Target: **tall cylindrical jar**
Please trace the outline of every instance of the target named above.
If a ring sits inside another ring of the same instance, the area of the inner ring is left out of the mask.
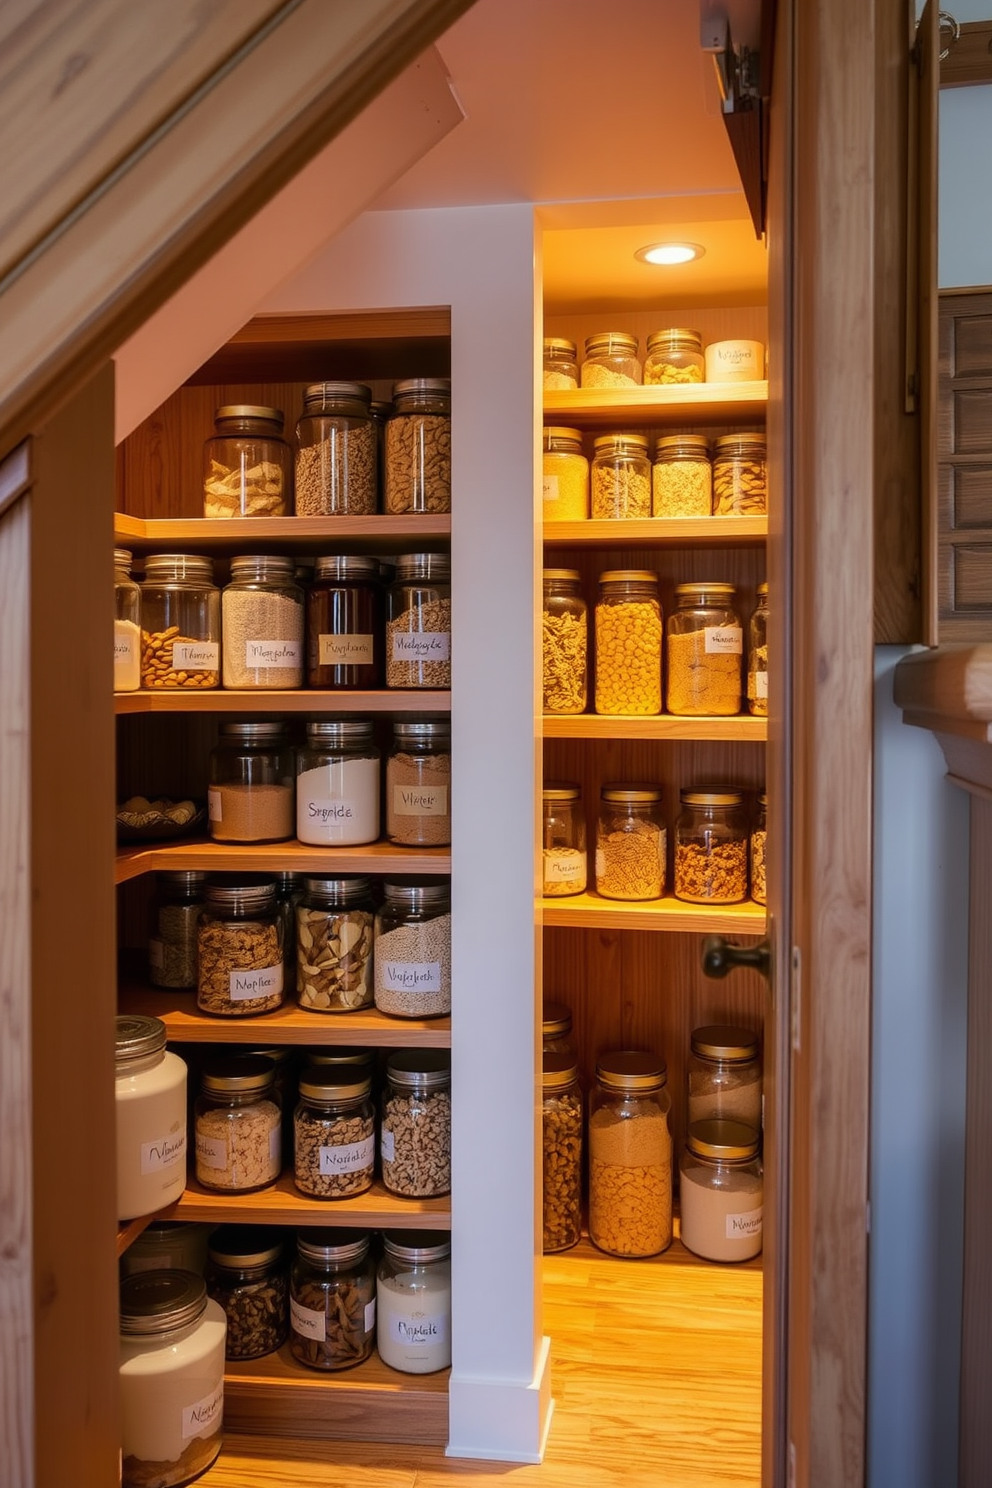
[[[383,884],[384,901],[376,915],[374,968],[376,1009],[389,1015],[419,1019],[445,1015],[451,1012],[451,918],[450,881],[387,880]]]
[[[669,712],[681,716],[734,715],[740,711],[742,699],[741,670],[743,646],[743,632],[736,606],[736,592],[732,584],[699,582],[678,585],[676,589],[676,610],[669,616],[667,628],[667,652],[668,674],[667,702]]]
[[[204,1276],[208,1293],[223,1309],[227,1319],[226,1358],[234,1360],[249,1360],[271,1354],[282,1345],[288,1335],[288,1271],[282,1237],[277,1228],[232,1224],[219,1226],[209,1237],[208,1261]]]
[[[732,1121],[706,1121],[690,1125],[680,1165],[680,1207],[681,1239],[686,1248],[702,1258],[723,1263],[747,1260],[758,1254],[762,1249],[763,1181],[758,1132]]]
[[[374,742],[372,721],[364,719],[323,719],[308,722],[305,746],[298,751],[296,792],[297,836],[301,842],[314,845],[360,845],[376,841],[380,831],[380,751]]]
[[[272,1011],[284,1002],[284,961],[281,920],[276,908],[273,882],[210,883],[198,928],[198,970],[197,1005],[202,1011],[228,1017],[247,1016]]]
[[[297,1231],[297,1254],[290,1275],[290,1351],[295,1359],[313,1369],[334,1371],[352,1367],[371,1356],[376,1328],[376,1293],[375,1266],[370,1254],[371,1235],[365,1230],[324,1227]]]
[[[367,515],[376,511],[377,477],[377,440],[370,412],[371,391],[366,385],[354,382],[320,382],[305,388],[303,411],[296,428],[296,516]]]
[[[396,382],[393,392],[394,411],[386,426],[385,508],[388,513],[445,513],[451,511],[451,382],[444,378],[415,378]]]
[[[709,1025],[692,1031],[687,1069],[687,1125],[710,1120],[736,1121],[757,1131],[762,1126],[762,1075],[757,1034],[734,1026]]]
[[[570,427],[548,426],[543,430],[543,473],[542,477],[543,517],[545,522],[578,521],[587,519],[589,515],[589,462],[584,454],[581,431]]]
[[[179,1197],[186,1183],[187,1109],[187,1068],[184,1060],[166,1048],[166,1027],[158,1018],[143,1016],[118,1016],[116,1020],[116,1076],[115,1083],[117,1194],[117,1218],[124,1221],[155,1212]]]
[[[653,571],[618,570],[604,572],[600,577],[600,591],[595,620],[596,650],[595,685],[595,712],[602,715],[655,715],[661,712],[662,635],[663,631],[657,576]]]
[[[707,517],[711,514],[712,496],[712,470],[706,438],[702,436],[684,434],[658,437],[656,444],[652,480],[652,516],[664,518]]]
[[[672,1143],[669,1125],[670,1099],[666,1088],[667,1072],[664,1061],[652,1053],[619,1051],[601,1055],[596,1065],[596,1085],[590,1098],[589,1137],[590,1238],[599,1249],[617,1256],[649,1256],[665,1250],[672,1239]]]
[[[294,835],[294,798],[293,759],[283,722],[257,719],[252,722],[221,723],[218,743],[211,752],[208,812],[210,834],[215,840],[236,843],[270,842],[284,840]]]
[[[576,1060],[572,1053],[547,1053],[543,1055],[542,1140],[543,1156],[543,1251],[547,1253],[568,1249],[579,1241],[581,1232],[582,1108]]]
[[[193,688],[217,688],[220,677],[220,592],[213,584],[213,559],[196,555],[149,555],[145,563],[145,580],[141,587],[142,639],[141,677],[143,687],[151,689]]]
[[[382,684],[382,621],[378,563],[373,559],[355,555],[336,555],[318,557],[314,582],[306,596],[307,622],[307,678],[309,686],[322,689],[363,690],[376,688]]]
[[[401,1372],[416,1374],[434,1373],[451,1364],[451,1236],[441,1231],[386,1231],[383,1236],[384,1252],[378,1268],[377,1304],[378,1308],[377,1350],[384,1363]]]
[[[623,433],[598,436],[594,442],[594,455],[591,470],[591,510],[593,519],[644,519],[651,516],[652,471],[647,451],[648,441],[645,435]]]
[[[662,898],[665,889],[667,854],[667,834],[662,811],[662,791],[655,786],[606,784],[601,789],[601,801],[596,844],[596,886],[598,894],[611,899],[636,901]]]
[[[701,383],[704,379],[705,360],[700,332],[687,328],[666,328],[647,335],[646,354],[643,371],[644,385],[676,385]]]
[[[580,370],[580,384],[582,388],[632,387],[642,383],[642,367],[638,355],[638,338],[630,333],[619,331],[606,331],[587,337],[584,343],[585,357]]]
[[[580,787],[572,783],[549,783],[543,787],[542,892],[545,897],[562,897],[583,893],[587,883],[586,827]]]
[[[717,437],[714,445],[713,492],[713,514],[718,515],[761,515],[767,511],[766,470],[766,440],[763,434],[742,433]]]
[[[545,337],[543,341],[543,390],[569,390],[578,388],[578,369],[576,344],[565,338]]]
[[[218,1303],[208,1298],[203,1278],[183,1270],[160,1270],[128,1276],[121,1285],[119,1393],[121,1417],[121,1488],[177,1488],[199,1475],[216,1459],[222,1444],[226,1317]]]
[[[674,889],[676,898],[693,903],[735,903],[747,898],[747,826],[743,809],[743,793],[734,789],[701,786],[680,791],[682,809],[676,823]]]
[[[767,901],[766,871],[767,813],[767,795],[763,792],[758,795],[756,818],[750,834],[749,851],[749,860],[751,891],[751,897],[757,903],[765,905]]]
[[[280,409],[251,405],[228,405],[216,409],[215,432],[204,444],[204,517],[213,519],[285,516],[292,510],[292,455],[283,437],[284,415]]]
[[[752,715],[768,716],[768,658],[767,635],[768,609],[768,584],[762,581],[757,587],[757,602],[749,621],[748,635],[747,686],[748,709]]]
[[[199,922],[204,900],[206,873],[192,870],[176,870],[157,874],[157,901],[153,915],[153,925],[148,944],[149,979],[153,986],[182,990],[195,990],[197,983],[198,961],[197,939]]]
[[[238,555],[231,559],[231,580],[222,593],[222,620],[223,638],[222,675],[224,688],[257,690],[290,689],[302,687],[304,628],[303,590],[295,583],[295,559],[279,555]]]
[[[130,576],[132,553],[123,549],[114,549],[115,620],[114,625],[114,690],[120,692],[137,690],[141,684],[141,593],[139,585]]]
[[[278,1178],[281,1167],[281,1113],[274,1097],[275,1066],[271,1060],[261,1055],[213,1056],[203,1067],[195,1117],[196,1179],[206,1189],[232,1193],[249,1193],[268,1186]]]
[[[373,1005],[372,969],[374,912],[369,878],[344,874],[334,878],[307,877],[305,893],[296,911],[297,983],[300,1007],[321,1012],[352,1012]]]
[[[577,714],[585,711],[587,700],[588,617],[586,604],[581,592],[581,574],[575,569],[544,569],[543,575],[542,652],[544,713]]]
[[[406,846],[437,846],[451,842],[451,743],[450,718],[434,719],[397,718],[393,727],[393,744],[386,764],[386,831],[391,842]]]
[[[380,1149],[383,1184],[392,1192],[408,1198],[437,1197],[451,1192],[451,1080],[450,1053],[441,1050],[421,1049],[395,1052],[388,1058],[380,1130]]]
[[[401,554],[396,561],[396,578],[388,593],[385,637],[386,649],[386,685],[391,688],[449,688],[451,684],[451,603],[450,556],[446,553]]]
[[[294,1182],[302,1193],[319,1199],[342,1199],[366,1192],[372,1185],[375,1160],[375,1128],[370,1079],[362,1067],[353,1065],[316,1067],[311,1065],[299,1076],[299,1098],[294,1117]]]

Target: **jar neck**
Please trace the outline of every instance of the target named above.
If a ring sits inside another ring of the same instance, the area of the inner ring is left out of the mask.
[[[319,1098],[300,1093],[300,1106],[313,1111],[321,1115],[335,1115],[358,1109],[370,1099],[368,1094],[344,1098]]]
[[[116,1060],[116,1078],[129,1078],[152,1069],[164,1062],[167,1050],[163,1047],[144,1055]]]

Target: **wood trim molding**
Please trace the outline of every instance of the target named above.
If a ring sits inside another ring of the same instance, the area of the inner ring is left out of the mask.
[[[992,19],[961,24],[958,40],[951,45],[947,56],[940,62],[940,88],[949,88],[992,83]]]

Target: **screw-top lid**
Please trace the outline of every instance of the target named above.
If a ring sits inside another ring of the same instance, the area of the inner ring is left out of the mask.
[[[294,872],[280,871],[273,875],[276,894],[282,896],[295,891],[299,888],[302,876]]]
[[[663,348],[679,351],[686,350],[702,352],[702,337],[699,331],[689,328],[664,328],[649,334],[646,343],[648,353]]]
[[[545,426],[543,430],[543,451],[550,452],[582,453],[582,434],[578,429],[560,426]]]
[[[578,784],[563,782],[548,782],[543,787],[542,793],[544,801],[575,801],[581,798],[581,788]]]
[[[393,729],[395,741],[399,743],[431,742],[450,743],[451,728],[450,719],[446,718],[422,719],[406,719],[395,719]]]
[[[690,1124],[687,1135],[687,1148],[695,1156],[707,1159],[734,1162],[752,1160],[757,1156],[760,1144],[760,1134],[754,1129],[742,1123],[722,1120],[709,1120]]]
[[[373,418],[378,423],[384,423],[392,414],[394,410],[394,406],[391,400],[373,400],[370,405],[370,411]]]
[[[596,1065],[596,1079],[603,1088],[628,1093],[646,1093],[663,1087],[667,1082],[667,1068],[664,1060],[656,1054],[640,1051],[611,1051],[600,1056]]]
[[[577,1080],[578,1070],[575,1057],[572,1053],[558,1052],[545,1052],[543,1056],[543,1088],[545,1092],[567,1088]]]
[[[572,1032],[572,1012],[566,1005],[555,1002],[546,1002],[543,1007],[542,1022],[542,1035],[544,1039],[565,1037]]]
[[[361,1261],[368,1253],[371,1239],[370,1232],[340,1227],[301,1228],[297,1233],[297,1249],[300,1257],[320,1265],[329,1263],[340,1265]]]
[[[372,1048],[343,1046],[332,1046],[319,1049],[310,1049],[306,1050],[307,1064],[315,1067],[353,1065],[372,1070],[376,1062],[376,1050]]]
[[[383,890],[386,902],[405,909],[416,910],[434,908],[447,909],[450,902],[450,878],[443,878],[432,882],[396,879],[383,882]]]
[[[321,901],[329,907],[343,907],[369,897],[371,881],[367,876],[344,875],[333,878],[306,877],[305,882],[305,890],[308,898]]]
[[[253,720],[226,722],[221,724],[219,730],[220,739],[243,743],[277,743],[285,740],[286,726],[282,720]]]
[[[742,791],[718,786],[705,786],[689,787],[680,790],[680,799],[683,804],[689,805],[729,807],[742,804],[745,795]]]
[[[662,788],[644,785],[603,784],[600,794],[603,801],[626,804],[656,804],[662,800]]]
[[[275,1067],[277,1081],[280,1076],[280,1066],[284,1065],[288,1066],[289,1062],[293,1059],[295,1051],[292,1046],[281,1045],[273,1047],[246,1049],[244,1053],[267,1058],[271,1060]]]
[[[375,558],[360,555],[342,554],[340,555],[324,555],[317,558],[315,576],[317,581],[328,580],[343,580],[379,581],[379,564]]]
[[[450,403],[451,391],[451,378],[412,378],[399,381],[394,384],[393,395],[396,414],[414,411],[423,404]]]
[[[399,555],[396,560],[396,578],[399,582],[414,580],[433,580],[443,582],[450,580],[451,568],[449,553],[430,552]]]
[[[735,586],[729,583],[721,582],[706,582],[700,581],[683,583],[676,586],[675,593],[677,600],[692,599],[697,597],[703,600],[711,599],[716,600],[733,599],[736,594]]]
[[[307,739],[315,744],[338,745],[370,742],[373,736],[373,724],[371,720],[359,718],[323,718],[308,721],[306,725]]]
[[[632,433],[613,433],[597,436],[594,441],[594,454],[646,456],[648,448],[648,436]]]
[[[601,586],[624,584],[652,585],[657,587],[659,577],[653,571],[641,570],[611,570],[602,572],[598,580]]]
[[[120,568],[129,572],[133,560],[133,556],[131,551],[120,548],[114,548],[114,564],[116,568]]]
[[[690,459],[696,461],[709,461],[709,446],[705,436],[686,434],[658,436],[655,448],[655,460]]]
[[[428,1090],[445,1088],[449,1085],[451,1076],[451,1064],[450,1055],[447,1051],[430,1049],[400,1051],[389,1056],[387,1063],[387,1076],[394,1085],[407,1089],[419,1088]]]
[[[208,1240],[208,1255],[210,1260],[218,1265],[234,1269],[244,1269],[268,1265],[279,1260],[283,1252],[283,1243],[278,1231],[264,1226],[231,1224],[220,1226],[211,1233]]]
[[[544,337],[543,342],[544,355],[552,359],[572,361],[576,360],[577,350],[576,344],[566,338],[554,337]]]
[[[367,1068],[354,1064],[336,1065],[309,1066],[301,1073],[298,1086],[300,1096],[321,1103],[333,1103],[360,1099],[370,1095],[371,1081]]]
[[[143,1058],[165,1047],[167,1039],[167,1031],[164,1022],[155,1017],[139,1015],[117,1015],[116,1020],[116,1060],[123,1061]]]
[[[201,890],[206,883],[207,875],[205,871],[197,870],[171,870],[158,872],[157,877],[159,885],[164,888],[193,892]]]
[[[690,1043],[692,1052],[706,1059],[733,1062],[747,1061],[755,1058],[758,1052],[758,1036],[749,1030],[733,1026],[713,1025],[701,1027],[692,1031]]]
[[[183,554],[156,554],[147,556],[145,562],[145,584],[152,584],[156,581],[180,581],[185,580],[202,583],[213,584],[213,560],[210,556]]]
[[[215,410],[215,424],[237,422],[248,420],[261,420],[278,424],[280,431],[284,424],[284,414],[282,410],[270,406],[238,404],[221,406]]]
[[[243,578],[277,578],[293,579],[298,561],[290,555],[266,555],[248,554],[231,557],[230,568],[232,580]]]
[[[627,356],[636,355],[638,347],[638,338],[631,333],[620,331],[604,331],[585,338],[585,354],[588,359],[602,354]]]
[[[363,383],[343,381],[327,381],[309,385],[304,392],[304,415],[326,411],[356,414],[368,413],[372,399],[371,389]]]
[[[164,1269],[130,1274],[120,1285],[120,1333],[126,1337],[149,1336],[184,1327],[196,1321],[207,1309],[207,1294],[204,1279],[192,1272],[176,1269]]]
[[[560,568],[544,568],[543,573],[543,582],[545,586],[561,583],[578,584],[581,580],[580,570]]]
[[[201,1071],[201,1089],[204,1094],[216,1094],[220,1095],[264,1093],[272,1086],[275,1075],[275,1066],[272,1060],[262,1055],[240,1054],[208,1058]]]
[[[206,886],[205,893],[207,908],[219,910],[233,910],[239,912],[261,912],[272,911],[275,906],[275,887],[271,879],[256,883],[228,884],[211,883]]]
[[[447,1259],[451,1253],[451,1238],[449,1232],[433,1231],[392,1230],[383,1232],[384,1254],[391,1259],[414,1264],[424,1264]]]
[[[764,581],[757,585],[756,592],[759,598],[767,598],[769,590],[768,582]]]
[[[766,449],[766,439],[764,434],[750,432],[724,435],[716,438],[714,444],[714,455],[716,459],[737,456],[755,458],[765,457]]]

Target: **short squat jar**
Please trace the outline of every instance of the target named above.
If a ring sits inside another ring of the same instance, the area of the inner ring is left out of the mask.
[[[590,1238],[599,1249],[617,1256],[650,1256],[667,1249],[672,1237],[672,1144],[669,1123],[670,1103],[665,1062],[653,1054],[635,1051],[617,1051],[601,1055],[596,1065],[596,1084],[591,1095],[588,1134],[589,1150]]]
[[[208,791],[208,813],[210,834],[215,840],[234,843],[275,842],[294,836],[294,804],[293,759],[284,726],[280,721],[256,721],[221,724],[218,743],[210,755],[210,785]]]
[[[543,341],[543,388],[547,391],[575,390],[578,386],[578,369],[576,344],[565,338],[547,337]]]
[[[554,714],[578,714],[584,712],[587,704],[588,617],[586,604],[581,592],[581,574],[575,569],[544,569],[543,575],[542,653],[543,669],[543,712]]]
[[[206,874],[200,871],[178,870],[158,873],[156,902],[153,912],[152,931],[148,944],[149,980],[155,986],[179,990],[194,990],[197,985],[198,956],[197,941],[199,921],[204,901]]]
[[[575,1246],[581,1234],[582,1106],[575,1055],[569,1053],[544,1053],[543,1060],[542,1137],[543,1157],[543,1251],[548,1254]]]
[[[222,1442],[226,1317],[219,1304],[208,1297],[202,1277],[183,1270],[168,1269],[127,1276],[120,1288],[120,1345],[119,1390],[121,1420],[121,1488],[178,1488],[199,1475],[217,1458]]]
[[[304,895],[296,911],[297,989],[300,1006],[313,1011],[332,1013],[351,1013],[373,1005],[372,965],[374,913],[369,878],[350,875],[331,878],[306,878]]]
[[[669,616],[667,628],[668,711],[679,716],[733,715],[740,712],[742,699],[741,671],[744,634],[736,607],[736,591],[729,583],[700,583],[679,584],[676,589],[676,610]]]
[[[767,818],[767,796],[763,791],[757,798],[757,814],[750,834],[749,857],[751,896],[755,902],[765,906],[767,899],[766,868]]]
[[[600,578],[600,592],[595,616],[596,645],[595,712],[602,715],[658,715],[662,705],[661,674],[662,668],[662,613],[658,593],[658,577],[653,571],[616,570],[604,572]]]
[[[647,436],[635,434],[608,434],[599,436],[594,440],[594,455],[591,471],[591,509],[593,519],[644,519],[651,516],[652,492],[652,473],[648,453]]]
[[[449,718],[433,719],[397,719],[394,724],[393,744],[386,765],[386,830],[390,841],[405,846],[439,846],[451,842],[451,736]]]
[[[451,602],[450,557],[447,553],[401,554],[397,560],[395,580],[387,595],[386,650],[386,685],[391,688],[446,689],[451,686]]]
[[[366,515],[375,513],[377,494],[377,439],[370,411],[371,391],[366,385],[354,382],[320,382],[305,388],[303,411],[296,428],[295,485],[296,483],[296,516]]]
[[[568,782],[549,783],[543,789],[542,893],[546,897],[566,897],[584,892],[587,882],[586,827],[580,787]]]
[[[386,427],[385,507],[388,513],[445,513],[451,511],[451,379],[435,378],[414,378],[395,383],[393,392],[394,412]]]
[[[248,1016],[272,1011],[283,1003],[284,995],[284,956],[281,918],[276,906],[274,884],[270,881],[249,883],[208,885],[198,929],[198,974],[197,1003],[201,1011],[228,1017]]]
[[[676,897],[687,902],[708,904],[740,902],[747,897],[747,858],[748,838],[743,792],[719,787],[684,788],[680,793],[682,809],[676,822],[674,892]]]
[[[231,580],[222,593],[222,620],[223,636],[222,669],[223,687],[233,689],[258,690],[301,688],[303,681],[304,609],[303,591],[295,582],[295,559],[278,555],[240,555],[231,559]]]
[[[120,1271],[122,1279],[128,1275],[151,1271],[175,1269],[190,1271],[202,1276],[206,1264],[208,1226],[190,1222],[151,1221],[120,1257]]]
[[[372,1354],[376,1328],[376,1293],[375,1266],[370,1254],[371,1235],[365,1230],[327,1227],[302,1229],[297,1234],[297,1254],[290,1273],[290,1352],[297,1361],[313,1370],[332,1371],[346,1369],[361,1363]]]
[[[132,553],[123,549],[114,549],[115,620],[114,625],[114,691],[125,692],[137,690],[141,684],[141,589],[131,577]]]
[[[590,466],[584,453],[581,431],[570,427],[548,426],[543,430],[543,518],[545,522],[581,521],[589,518]]]
[[[741,433],[717,437],[714,446],[713,495],[713,514],[718,515],[761,515],[767,511],[766,473],[766,442],[764,434]]]
[[[207,1267],[204,1276],[209,1296],[222,1307],[227,1319],[226,1357],[230,1360],[249,1360],[272,1354],[284,1343],[288,1334],[288,1272],[283,1241],[278,1230],[261,1226],[223,1225],[213,1231],[209,1238]]]
[[[596,846],[596,889],[603,897],[618,900],[638,901],[658,899],[664,895],[666,877],[667,835],[662,809],[662,790],[656,787],[607,784],[602,787]]]
[[[642,367],[638,355],[638,338],[630,333],[618,331],[607,331],[585,338],[585,357],[581,367],[581,388],[631,387],[642,383]]]
[[[166,1027],[158,1018],[142,1016],[118,1016],[116,1020],[115,1089],[116,1121],[117,1218],[124,1221],[155,1212],[179,1197],[185,1187],[187,1130],[187,1065],[178,1055],[166,1049]]]
[[[712,496],[712,469],[706,438],[695,435],[660,436],[656,443],[652,480],[652,515],[659,518],[707,517],[711,514]]]
[[[736,1121],[757,1131],[762,1125],[762,1077],[758,1038],[752,1031],[731,1026],[713,1025],[694,1029],[691,1034],[690,1055],[687,1065],[687,1123],[691,1125],[701,1121],[716,1120]]]
[[[204,516],[211,519],[286,516],[292,511],[292,458],[290,449],[283,437],[284,413],[276,408],[252,405],[226,405],[215,410],[215,433],[204,444]]]
[[[297,753],[296,826],[298,840],[311,845],[363,845],[377,840],[380,828],[380,751],[374,742],[372,722],[364,719],[324,719],[307,723],[306,744]]]
[[[365,1193],[372,1185],[375,1160],[375,1128],[369,1075],[358,1065],[337,1066],[309,1066],[299,1079],[299,1098],[294,1117],[294,1181],[299,1191],[311,1197],[334,1200]]]
[[[451,1081],[450,1056],[446,1051],[422,1049],[396,1052],[388,1057],[380,1130],[380,1149],[383,1183],[393,1193],[410,1198],[437,1197],[451,1192]]]
[[[763,1179],[759,1150],[759,1135],[754,1129],[731,1121],[706,1121],[689,1125],[687,1139],[680,1165],[680,1197],[681,1239],[686,1248],[702,1258],[723,1263],[748,1260],[760,1253],[762,1247]]]
[[[698,384],[704,380],[705,361],[701,334],[696,330],[685,328],[667,328],[652,333],[647,337],[643,377],[644,385],[665,385]]]
[[[141,602],[142,624],[141,685],[148,689],[216,689],[220,679],[220,592],[213,584],[213,560],[202,555],[150,555],[146,560]]]
[[[374,970],[376,1008],[395,1017],[424,1018],[447,1015],[451,1010],[450,958],[451,954],[451,915],[450,882],[406,879],[383,882],[384,901],[377,913]]]
[[[383,1236],[383,1255],[379,1264],[377,1292],[378,1318],[377,1350],[383,1362],[398,1371],[414,1374],[434,1373],[451,1364],[451,1238],[445,1231],[386,1231]]]
[[[557,1002],[544,1002],[542,1014],[542,1050],[544,1054],[553,1053],[571,1054],[577,1060],[577,1047],[573,1034],[573,1022],[572,1011],[567,1005]]]
[[[762,581],[757,588],[757,602],[749,621],[748,635],[747,686],[748,709],[752,715],[768,716],[768,657],[767,634],[768,610],[768,584]]]
[[[314,582],[307,593],[307,679],[309,686],[327,690],[363,690],[376,688],[382,684],[382,648],[381,597],[378,562],[355,554],[318,557]]]
[[[273,1061],[261,1055],[245,1054],[210,1058],[201,1071],[201,1087],[195,1109],[196,1179],[203,1187],[217,1192],[248,1193],[270,1186],[278,1178],[281,1166],[281,1113],[274,1096],[275,1067]]]

